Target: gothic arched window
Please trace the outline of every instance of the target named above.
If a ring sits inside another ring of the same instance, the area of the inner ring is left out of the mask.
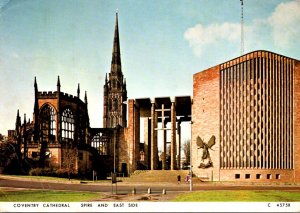
[[[56,114],[54,108],[48,105],[45,105],[41,110],[40,114],[41,124],[41,128],[42,140],[49,142],[47,141],[55,142],[56,130]]]
[[[112,81],[112,87],[115,88],[116,88],[116,80],[114,78]]]
[[[65,109],[62,114],[62,138],[73,139],[74,139],[74,131],[75,123],[74,116],[71,110],[69,109]]]
[[[78,114],[77,121],[78,119],[77,125],[78,135],[78,139],[79,143],[80,143],[84,144],[85,142],[85,134],[86,136],[85,132],[86,130],[85,115],[84,117],[85,113],[82,111],[81,110]]]
[[[101,155],[108,155],[108,137],[104,136],[106,135],[104,134],[100,132],[101,133],[97,133],[93,138],[91,142],[91,146],[97,149],[98,153]]]
[[[112,100],[110,98],[108,101],[108,109],[111,110],[112,110]]]
[[[116,99],[115,98],[113,103],[114,105],[114,110],[117,111],[118,111],[118,100]]]

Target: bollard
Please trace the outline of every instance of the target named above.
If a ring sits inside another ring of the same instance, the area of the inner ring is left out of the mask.
[[[136,189],[134,187],[132,190],[132,194],[135,195],[136,193]]]
[[[166,195],[166,189],[163,189],[162,194],[165,195]]]
[[[151,188],[148,188],[148,194],[151,194]]]

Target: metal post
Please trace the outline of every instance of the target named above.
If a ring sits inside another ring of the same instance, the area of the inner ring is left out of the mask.
[[[193,122],[191,121],[190,125],[191,123],[191,133],[190,148],[190,191],[193,191],[193,187],[192,178],[193,175],[192,170],[192,126]]]
[[[116,162],[115,156],[116,146],[115,148],[116,144],[115,145],[116,138],[114,134],[114,166],[113,170],[115,174],[115,170],[116,164],[115,166]]]

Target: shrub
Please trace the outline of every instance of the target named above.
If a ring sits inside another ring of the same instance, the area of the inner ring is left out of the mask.
[[[30,176],[56,176],[56,172],[53,170],[49,168],[34,168],[30,170],[29,173]]]
[[[49,176],[54,177],[69,178],[69,176],[68,169],[64,168],[59,169],[47,168],[34,168],[30,170],[29,173],[30,176]],[[73,178],[78,177],[78,176],[77,172],[70,172],[70,178]]]

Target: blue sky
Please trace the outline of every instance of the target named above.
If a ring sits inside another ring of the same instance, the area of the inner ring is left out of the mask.
[[[78,83],[80,83],[82,98],[85,90],[88,95],[90,122],[92,127],[102,127],[103,89],[105,74],[110,71],[111,58],[116,9],[119,9],[119,23],[122,69],[127,81],[128,98],[192,95],[192,75],[202,70],[231,59],[240,55],[240,0],[96,0],[0,0],[0,70],[1,74],[0,83],[1,87],[0,94],[0,133],[7,134],[7,129],[14,129],[16,112],[19,108],[22,116],[25,112],[28,118],[32,118],[34,99],[33,79],[36,75],[39,91],[56,91],[57,76],[60,76],[62,91],[75,95]],[[298,59],[300,59],[299,43],[300,33],[300,0],[244,0],[245,44],[245,53],[259,49],[265,49]]]

